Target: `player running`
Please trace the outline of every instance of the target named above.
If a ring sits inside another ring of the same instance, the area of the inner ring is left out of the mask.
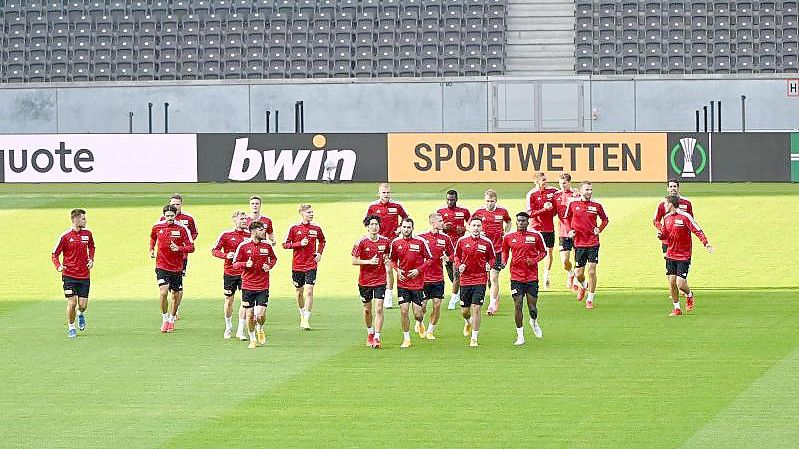
[[[196,223],[193,217],[182,210],[183,202],[182,195],[175,193],[170,197],[169,204],[173,206],[177,209],[177,213],[175,221],[187,227],[189,231],[193,241],[196,241],[198,234]],[[182,269],[182,277],[185,278],[188,264],[188,254],[184,254],[184,259]],[[180,319],[180,315],[176,313],[175,319]],[[166,220],[165,219],[164,215],[160,219],[160,221]],[[181,296],[182,294],[182,288],[181,290]]]
[[[432,259],[424,273],[424,300],[422,310],[422,317],[426,314],[427,305],[432,299],[432,310],[424,338],[431,340],[436,340],[434,332],[440,317],[441,305],[444,295],[444,278],[442,262],[451,266],[451,260],[454,255],[454,246],[449,236],[442,231],[445,225],[442,215],[438,213],[429,214],[430,230],[417,236],[427,242]],[[416,332],[421,332],[417,322]]]
[[[436,212],[441,215],[444,222],[444,226],[443,231],[450,239],[453,244],[459,240],[466,232],[466,226],[471,216],[468,209],[458,206],[458,192],[454,190],[449,190],[446,194],[446,206]],[[454,310],[460,301],[459,294],[459,273],[457,269],[453,269],[453,262],[450,260],[445,263],[448,276],[452,284],[452,292],[448,306],[448,310]]]
[[[292,277],[296,292],[300,318],[300,328],[304,330],[311,330],[309,320],[312,312],[314,288],[316,281],[318,264],[321,259],[326,243],[323,231],[317,224],[312,223],[314,216],[314,210],[310,204],[302,204],[298,207],[301,218],[301,222],[290,227],[287,233],[283,245],[283,249],[293,249],[292,268]]]
[[[156,277],[160,292],[160,301],[162,317],[161,332],[174,332],[175,317],[182,299],[184,262],[188,253],[194,252],[195,248],[189,229],[184,225],[175,220],[179,210],[173,205],[169,204],[163,207],[163,220],[158,222],[152,228],[150,238],[150,258],[156,258]],[[172,314],[168,313],[168,294],[171,290],[172,294]]]
[[[382,339],[381,335],[384,319],[383,303],[386,290],[386,271],[391,269],[388,257],[390,242],[386,237],[379,235],[380,225],[380,217],[376,215],[369,215],[363,221],[368,234],[360,238],[355,244],[352,250],[352,264],[359,267],[359,276],[358,283],[359,293],[363,306],[363,316],[367,331],[367,341],[366,345],[378,349],[382,347]]]
[[[547,250],[547,260],[544,272],[543,286],[546,290],[550,288],[550,275],[553,259],[555,239],[554,224],[554,218],[557,214],[557,200],[558,190],[547,185],[547,178],[545,172],[537,172],[535,176],[535,187],[527,193],[527,207],[530,218],[532,230],[539,231],[543,236]]]
[[[496,253],[491,240],[482,235],[482,226],[483,222],[479,217],[473,216],[469,223],[469,233],[457,241],[455,248],[454,263],[461,275],[461,290],[460,294],[462,311],[465,322],[463,333],[464,337],[470,338],[470,347],[479,347],[478,340],[481,318],[481,308],[485,298],[488,273],[496,262]]]
[[[253,221],[259,221],[263,223],[265,227],[268,241],[274,246],[277,243],[274,235],[273,224],[272,220],[266,216],[262,215],[261,212],[262,201],[260,197],[256,195],[254,195],[249,198],[250,213],[246,218],[246,224],[247,228]]]
[[[223,334],[224,339],[230,339],[232,335],[232,315],[235,292],[241,288],[241,270],[233,267],[233,257],[238,246],[246,239],[250,237],[246,213],[236,210],[232,215],[234,227],[220,234],[211,252],[213,256],[224,260],[223,279],[224,304],[223,309],[225,321],[225,330]],[[245,309],[240,306],[237,334],[237,338],[243,341],[247,339],[244,333],[246,318]]]
[[[401,220],[408,217],[408,215],[401,204],[391,199],[391,191],[389,183],[380,183],[378,191],[378,200],[370,204],[365,215],[376,215],[380,217],[381,223],[380,235],[392,240],[397,237],[399,225]],[[387,271],[387,288],[384,303],[386,308],[393,308],[393,295],[394,283],[393,270]]]
[[[403,219],[400,229],[400,236],[393,240],[390,247],[389,258],[392,268],[397,271],[398,287],[398,302],[401,312],[401,325],[403,332],[403,342],[400,347],[407,348],[411,346],[409,317],[409,309],[412,305],[418,333],[421,338],[425,338],[425,329],[423,323],[422,307],[424,291],[424,272],[432,261],[431,255],[426,241],[413,235],[414,221],[408,217]]]
[[[667,195],[678,197],[679,207],[680,210],[687,213],[694,218],[694,214],[692,204],[687,198],[680,196],[680,188],[679,181],[675,179],[670,179],[667,183]],[[662,232],[662,222],[663,218],[667,213],[667,200],[663,200],[657,206],[653,220],[653,224],[658,231],[658,237],[661,241],[661,247],[664,257],[667,250],[667,241]]]
[[[559,249],[562,265],[567,274],[566,288],[571,289],[576,292],[579,287],[574,283],[575,277],[574,272],[574,268],[571,261],[571,253],[574,247],[573,240],[569,235],[570,228],[566,213],[569,204],[572,200],[580,198],[580,193],[571,187],[571,175],[568,173],[562,173],[559,178],[559,185],[561,189],[556,194],[555,201],[559,222]]]
[[[582,301],[587,290],[588,294],[585,304],[586,309],[593,309],[597,280],[596,266],[598,262],[599,246],[599,235],[608,224],[609,220],[601,204],[592,200],[592,184],[588,181],[583,181],[580,190],[581,198],[570,202],[566,212],[566,217],[570,226],[569,237],[573,238],[575,250],[576,283],[578,283],[577,300]],[[588,283],[585,282],[585,268],[588,268]],[[597,218],[602,222],[597,224]]]
[[[271,244],[267,237],[267,231],[265,225],[258,221],[253,221],[249,226],[251,238],[240,243],[233,257],[233,269],[241,270],[242,290],[242,306],[245,310],[250,341],[248,348],[254,349],[265,344],[266,339],[263,327],[265,323],[269,294],[270,271],[278,261]]]
[[[68,337],[74,339],[77,335],[75,326],[76,308],[79,328],[83,332],[86,327],[85,313],[87,308],[90,286],[90,270],[94,267],[95,247],[92,233],[86,227],[86,211],[82,209],[73,209],[70,213],[72,227],[63,233],[57,241],[52,253],[52,261],[57,271],[62,274],[63,291],[67,301],[66,314],[68,326]]]
[[[669,281],[671,298],[673,303],[673,310],[669,316],[678,316],[682,314],[679,298],[680,290],[686,297],[686,311],[691,312],[694,307],[694,296],[687,283],[687,278],[691,260],[692,248],[692,240],[691,233],[695,234],[703,244],[709,253],[713,253],[713,248],[702,230],[691,214],[682,209],[679,196],[670,193],[665,200],[665,206],[666,214],[663,218],[660,229],[667,246],[665,258],[666,262],[666,274]]]
[[[485,202],[485,206],[476,210],[472,217],[481,220],[481,229],[485,236],[492,242],[493,248],[497,251],[490,272],[490,301],[487,313],[492,316],[498,311],[499,305],[499,286],[498,282],[502,264],[501,255],[501,244],[504,233],[510,231],[511,221],[511,217],[506,209],[497,205],[497,194],[495,190],[490,189],[485,192],[484,198]]]
[[[516,221],[517,231],[504,235],[502,245],[502,255],[503,267],[510,263],[511,293],[514,301],[517,338],[513,345],[521,345],[525,344],[523,321],[523,305],[526,298],[530,318],[530,325],[536,338],[542,338],[543,334],[538,322],[538,312],[537,305],[539,285],[538,280],[538,263],[548,255],[544,237],[540,232],[529,230],[530,216],[525,212],[521,212],[516,215]]]

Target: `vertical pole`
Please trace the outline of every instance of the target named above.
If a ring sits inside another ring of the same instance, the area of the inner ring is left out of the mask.
[[[741,95],[741,116],[742,132],[746,132],[746,97],[745,95]]]
[[[279,133],[279,110],[275,110],[275,133]]]
[[[131,110],[129,113],[129,133],[132,134],[133,132],[133,120],[134,114]]]
[[[704,132],[707,133],[708,129],[708,113],[707,106],[703,106],[704,116]]]
[[[715,132],[715,112],[714,103],[712,100],[710,103],[710,117],[711,133]]]
[[[169,103],[165,101],[164,106],[164,133],[167,134],[169,133],[168,128],[168,113]]]
[[[266,133],[270,133],[270,116],[271,112],[268,110],[266,110],[265,113],[265,131]]]
[[[300,113],[300,132],[304,134],[304,101],[299,101]]]
[[[721,101],[717,101],[717,105],[718,123],[718,132],[722,132],[722,103]]]
[[[294,109],[294,123],[295,133],[299,133],[299,102],[295,102]]]
[[[148,131],[151,135],[152,131],[152,113],[153,103],[149,102],[151,103],[148,103]]]
[[[699,110],[696,110],[695,113],[695,124],[696,132],[699,133],[700,131],[700,114]]]

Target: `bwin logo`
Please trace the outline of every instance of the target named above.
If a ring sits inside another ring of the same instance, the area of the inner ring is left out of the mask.
[[[352,180],[357,160],[357,153],[352,150],[330,150],[324,149],[328,139],[323,135],[315,135],[312,141],[314,149],[273,149],[261,150],[249,148],[249,138],[236,138],[228,179],[235,181],[248,181],[254,179],[263,167],[264,180],[269,181],[279,180],[294,181],[305,167],[305,181],[318,181],[324,173],[324,180],[331,180],[336,179],[346,181]]]

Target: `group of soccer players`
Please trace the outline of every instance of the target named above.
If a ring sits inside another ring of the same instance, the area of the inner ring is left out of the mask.
[[[544,337],[538,322],[539,263],[545,260],[542,288],[550,289],[555,239],[555,217],[559,223],[559,248],[561,264],[566,274],[566,285],[589,310],[594,308],[599,257],[599,237],[609,221],[602,205],[592,199],[592,184],[586,181],[573,190],[569,173],[559,175],[560,191],[547,185],[546,173],[535,173],[535,186],[527,195],[527,210],[515,214],[515,231],[510,232],[512,220],[508,210],[497,205],[497,192],[489,188],[484,195],[485,204],[472,213],[458,205],[458,191],[448,190],[445,206],[428,215],[428,231],[415,235],[415,223],[400,203],[393,200],[389,183],[379,184],[378,200],[368,206],[363,221],[367,233],[357,240],[352,250],[352,264],[359,267],[358,285],[369,347],[381,349],[384,308],[393,308],[395,277],[403,338],[401,348],[411,347],[410,314],[414,317],[414,331],[421,339],[434,340],[445,294],[444,268],[451,282],[450,310],[460,304],[464,322],[463,333],[472,347],[478,346],[482,306],[488,292],[488,315],[494,315],[500,307],[499,276],[504,267],[509,267],[511,296],[515,307],[514,317],[517,335],[514,345],[524,345],[523,309],[526,301],[531,329],[536,338]],[[223,277],[225,329],[223,339],[233,338],[232,319],[235,292],[242,290],[236,337],[254,348],[265,344],[264,326],[269,298],[270,272],[277,262],[276,243],[272,220],[261,214],[261,198],[253,195],[249,201],[250,213],[239,210],[232,213],[233,228],[219,234],[211,255],[224,260]],[[183,278],[198,234],[195,219],[182,210],[182,197],[176,193],[162,209],[162,216],[150,231],[150,254],[155,260],[162,319],[161,332],[173,333],[183,294]],[[670,316],[681,316],[680,292],[686,297],[686,312],[694,308],[694,297],[687,283],[691,254],[691,233],[696,234],[710,253],[714,250],[693,217],[692,203],[679,195],[679,182],[670,179],[665,199],[658,205],[653,221],[662,244],[673,309]],[[75,318],[83,331],[95,250],[93,235],[86,227],[86,211],[77,208],[71,212],[72,227],[60,236],[52,253],[52,262],[61,274],[67,305],[68,337],[76,337]],[[298,210],[301,221],[288,229],[282,247],[292,251],[292,278],[295,289],[301,330],[309,330],[317,271],[325,246],[324,231],[314,222],[313,206],[301,203]],[[424,321],[429,305],[431,310],[426,327]]]

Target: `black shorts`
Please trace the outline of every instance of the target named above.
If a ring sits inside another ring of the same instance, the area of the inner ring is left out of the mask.
[[[316,269],[312,269],[307,271],[292,271],[292,278],[295,288],[300,288],[306,285],[315,285],[317,271]]]
[[[261,306],[265,307],[268,305],[269,295],[269,289],[261,290],[248,290],[242,289],[242,298],[241,303],[242,307],[246,309],[255,307],[256,306]]]
[[[573,238],[569,237],[560,237],[559,240],[559,245],[560,251],[570,251],[574,248],[573,243]]]
[[[157,268],[155,269],[157,280],[158,286],[168,285],[170,290],[174,292],[178,292],[183,290],[183,276],[181,272],[173,272]]]
[[[439,282],[425,283],[423,291],[425,300],[433,299],[434,298],[443,299],[444,295],[445,285],[444,280]]]
[[[497,271],[501,271],[502,269],[502,254],[501,252],[499,253],[495,253],[495,258],[494,263],[491,269]]]
[[[687,279],[688,274],[690,266],[690,260],[684,261],[670,259],[666,257],[666,275],[675,275],[684,279]]]
[[[521,295],[522,296],[529,293],[531,295],[536,298],[538,297],[539,286],[538,281],[527,282],[523,282],[515,281],[511,280],[511,294],[514,298]]]
[[[78,279],[62,275],[63,287],[65,298],[69,298],[75,296],[83,298],[88,298],[90,289],[90,279]]]
[[[364,304],[371,302],[373,299],[382,300],[385,298],[386,286],[384,283],[383,285],[371,287],[364,287],[359,285],[359,294],[361,299]]]
[[[181,275],[185,277],[187,269],[188,261],[188,257],[187,257],[183,259],[183,267]]]
[[[554,231],[552,232],[541,232],[546,248],[553,248],[554,246],[555,239],[555,235]]]
[[[668,247],[668,245],[667,244],[661,244],[662,252],[664,255],[664,257],[667,251]]]
[[[575,267],[580,268],[584,267],[588,263],[598,264],[599,245],[595,246],[589,247],[575,247]]]
[[[467,308],[473,305],[478,305],[482,306],[485,298],[486,290],[486,285],[479,285],[475,286],[460,286],[460,292],[461,308]]]
[[[423,298],[424,293],[423,290],[411,290],[403,288],[399,288],[397,289],[399,299],[398,304],[401,304],[411,302],[421,306],[423,302],[424,296]]]
[[[233,296],[236,292],[242,288],[242,282],[240,274],[236,276],[223,274],[223,292],[225,296]]]
[[[449,260],[451,261],[446,262],[445,265],[446,271],[448,275],[450,282],[458,282],[460,278],[460,273],[458,270],[454,269],[453,261]]]

